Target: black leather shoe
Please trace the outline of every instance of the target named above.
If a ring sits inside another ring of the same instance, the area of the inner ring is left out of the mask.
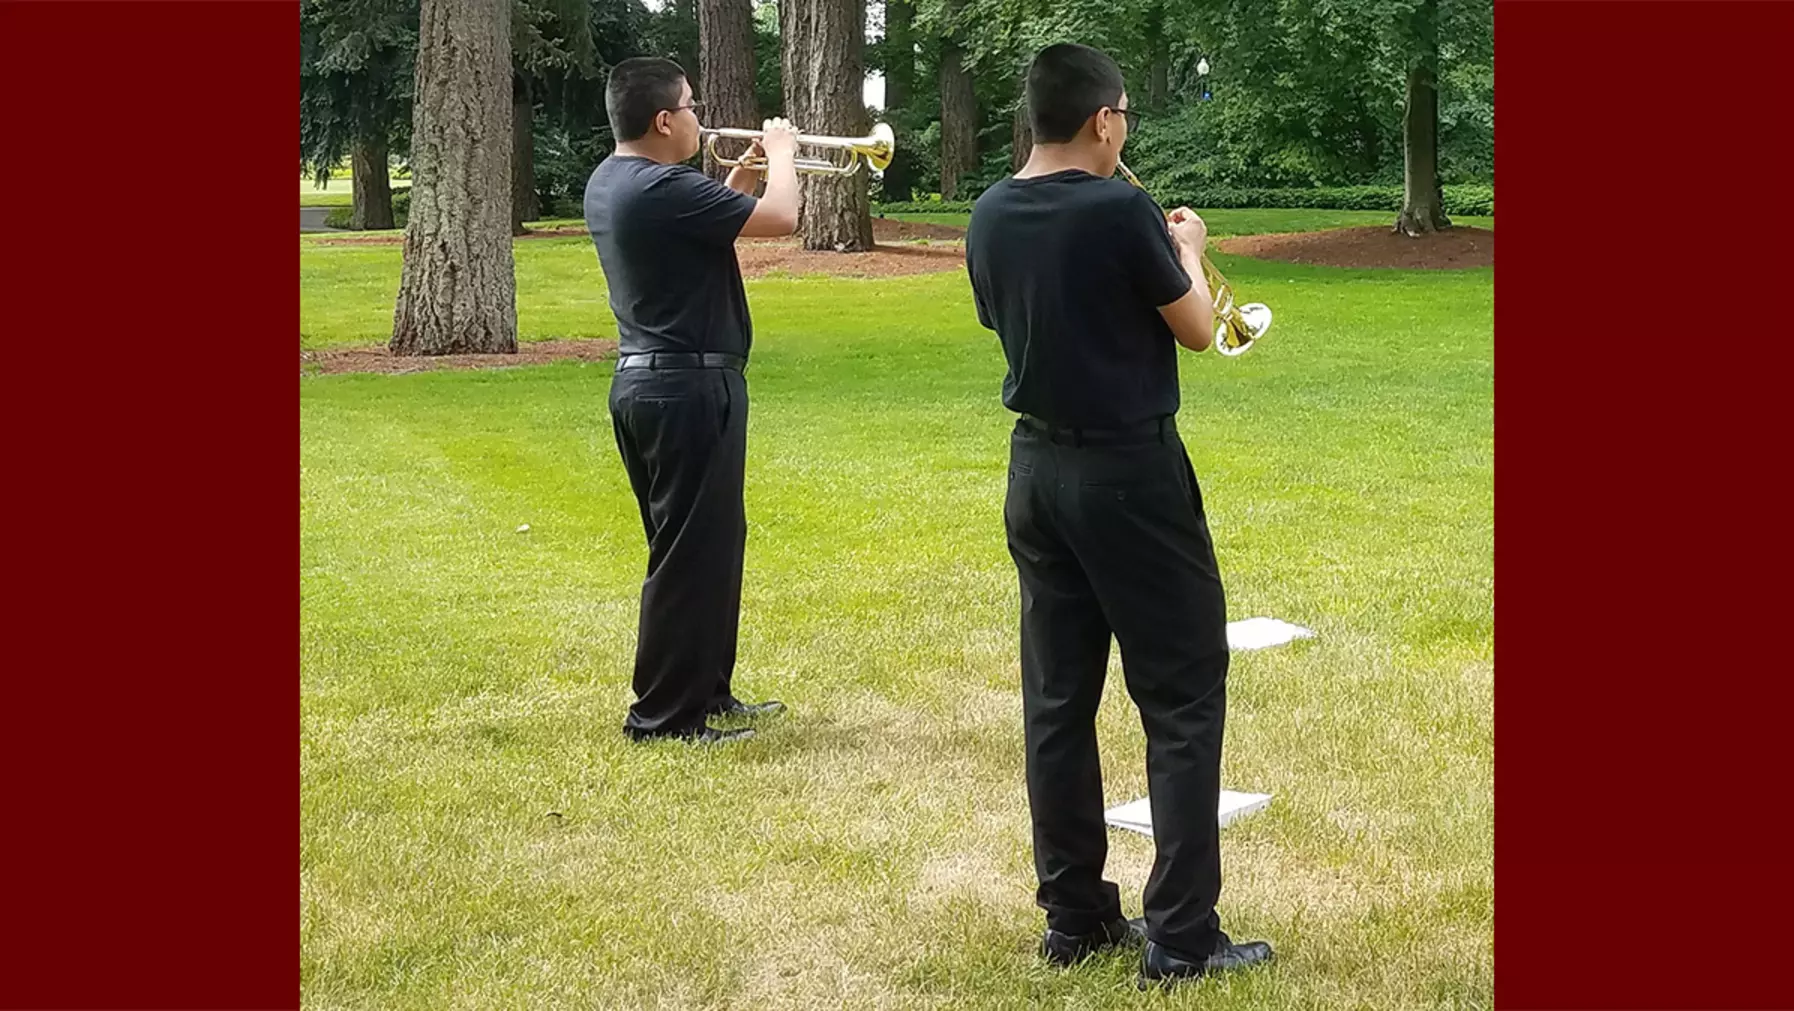
[[[1137,947],[1145,941],[1144,919],[1126,920],[1117,918],[1093,932],[1085,934],[1070,934],[1048,928],[1042,939],[1040,953],[1045,960],[1059,966],[1070,966],[1092,955],[1108,950]]]
[[[1215,950],[1205,958],[1190,959],[1149,940],[1143,953],[1139,984],[1142,989],[1154,984],[1170,984],[1180,980],[1198,978],[1209,974],[1246,968],[1267,962],[1273,957],[1272,947],[1266,942],[1233,943],[1223,932],[1218,938]]]
[[[755,736],[755,731],[750,728],[741,728],[724,730],[705,726],[695,730],[683,732],[643,732],[626,727],[624,732],[633,742],[646,743],[659,740],[681,740],[695,744],[718,744],[745,741]]]
[[[706,715],[735,718],[754,718],[779,714],[785,711],[786,707],[782,702],[776,701],[749,704],[731,698],[725,703],[709,707]]]

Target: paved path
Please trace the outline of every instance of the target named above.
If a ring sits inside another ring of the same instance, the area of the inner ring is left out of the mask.
[[[326,220],[332,208],[324,207],[301,207],[301,226],[300,231],[304,233],[341,231],[342,229],[332,228],[326,224]]]

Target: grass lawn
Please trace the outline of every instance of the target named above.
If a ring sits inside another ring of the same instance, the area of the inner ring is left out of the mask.
[[[311,177],[302,176],[300,180],[301,207],[352,207],[352,179],[347,175],[333,175],[326,187],[319,188]],[[395,192],[409,187],[410,179],[394,179],[389,182]]]
[[[977,327],[962,272],[878,280],[773,277],[747,283],[756,325],[748,487],[750,531],[737,687],[746,698],[784,698],[794,709],[753,743],[726,750],[631,746],[621,737],[645,548],[606,412],[609,364],[301,378],[302,979],[307,1008],[1260,1008],[1353,1009],[1488,1008],[1492,1003],[1492,271],[1415,273],[1299,267],[1216,257],[1243,296],[1273,305],[1278,328],[1246,357],[1184,356],[1182,427],[1204,490],[1233,618],[1270,614],[1317,629],[1319,638],[1234,658],[1224,782],[1277,796],[1270,809],[1224,830],[1223,924],[1238,938],[1271,939],[1281,960],[1268,970],[1143,996],[1121,956],[1060,972],[1041,965],[1021,749],[1016,578],[1002,540],[1007,415],[997,400],[1003,365],[993,336]],[[378,343],[389,328],[399,249],[302,244],[302,346]],[[576,238],[517,244],[520,323],[526,338],[613,333],[590,243]],[[1114,665],[1100,720],[1108,800],[1144,796],[1144,738]],[[1152,858],[1150,839],[1114,834],[1109,867],[1133,916]]]
[[[332,246],[330,241],[355,232],[328,236],[301,236],[301,346],[307,350],[332,346],[383,343],[390,335],[392,305],[400,278],[401,254],[398,245]],[[528,239],[517,244],[520,339],[528,341],[573,337],[616,336],[591,241],[578,236],[562,239]],[[1376,212],[1267,209],[1204,211],[1214,236],[1303,231],[1386,222],[1388,215]],[[1231,280],[1233,268],[1251,272],[1276,269],[1260,263],[1212,253],[1213,260]],[[968,214],[901,214],[892,217],[964,226]],[[537,230],[581,227],[580,219],[549,219],[528,224]],[[1466,226],[1493,228],[1493,218],[1454,218]],[[775,304],[756,308],[757,326],[771,321],[761,314],[780,311]]]
[[[383,344],[391,335],[393,306],[402,272],[401,245],[333,245],[302,237],[301,276],[301,348],[308,350],[333,346]],[[515,244],[520,336],[524,341],[572,337],[615,336],[615,326],[591,241],[583,237],[523,240]]]

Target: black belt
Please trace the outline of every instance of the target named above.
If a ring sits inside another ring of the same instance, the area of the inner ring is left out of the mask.
[[[616,370],[637,369],[724,369],[740,372],[745,371],[746,357],[737,354],[708,352],[704,353],[651,352],[620,355]]]
[[[1117,428],[1089,428],[1055,425],[1033,416],[1024,414],[1018,420],[1019,427],[1059,443],[1077,446],[1097,446],[1163,442],[1177,432],[1173,416],[1168,416],[1135,425]]]

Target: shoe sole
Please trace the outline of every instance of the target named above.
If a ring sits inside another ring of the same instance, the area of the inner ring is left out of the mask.
[[[709,719],[719,721],[748,722],[763,719],[769,719],[783,716],[789,711],[784,708],[769,712],[745,714],[717,713],[708,714]]]
[[[1136,980],[1138,989],[1144,991],[1156,988],[1170,987],[1182,982],[1196,981],[1214,975],[1248,971],[1269,965],[1274,960],[1273,956],[1248,965],[1213,970],[1205,969],[1200,971],[1156,977],[1149,977],[1142,973],[1138,975]]]
[[[625,734],[626,739],[632,744],[647,745],[664,742],[677,742],[692,746],[709,746],[749,741],[758,736],[754,730],[744,728],[745,732],[730,733],[726,736],[707,740],[694,735],[662,734],[644,735],[640,736]]]

